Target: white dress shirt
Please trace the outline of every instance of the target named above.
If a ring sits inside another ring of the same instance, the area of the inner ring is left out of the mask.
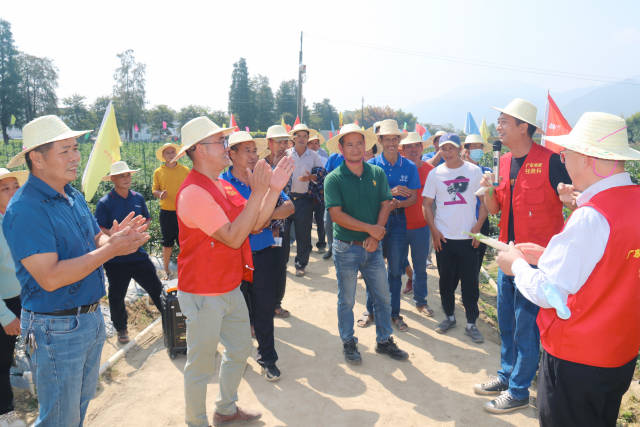
[[[291,180],[292,183],[290,192],[295,193],[307,193],[309,182],[307,181],[300,181],[299,178],[304,176],[308,173],[310,173],[313,167],[324,167],[325,162],[317,153],[310,149],[306,149],[302,156],[298,155],[294,147],[287,150],[287,155],[291,157],[294,161],[294,169]]]
[[[521,294],[535,304],[543,308],[552,308],[543,292],[543,284],[549,283],[557,289],[565,305],[569,294],[576,294],[584,284],[603,255],[609,239],[610,229],[608,222],[598,211],[590,207],[581,207],[594,196],[600,192],[611,188],[633,184],[628,173],[624,172],[603,179],[593,184],[578,196],[576,201],[579,208],[571,215],[562,232],[552,237],[538,262],[538,269],[534,269],[523,259],[516,260],[512,265],[516,286]]]

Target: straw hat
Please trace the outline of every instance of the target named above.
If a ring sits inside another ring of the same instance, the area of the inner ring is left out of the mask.
[[[629,147],[626,121],[618,116],[600,112],[588,112],[583,114],[569,134],[560,136],[547,136],[545,139],[565,148],[588,156],[610,160],[640,160],[640,152]]]
[[[233,132],[229,138],[229,148],[242,143],[251,141],[255,142],[257,149],[258,154],[262,153],[267,147],[267,143],[265,139],[261,138],[253,138],[249,132],[243,131]]]
[[[131,170],[125,161],[117,161],[112,164],[110,168],[110,173],[101,179],[104,181],[110,181],[110,177],[113,176],[122,174],[127,173],[135,173],[139,171],[139,169]]]
[[[433,135],[428,138],[426,142],[429,144],[433,144],[433,141],[436,139],[434,138],[438,138],[447,133],[446,131],[440,130]]]
[[[323,144],[325,142],[325,138],[324,137],[320,132],[316,130],[312,130],[312,132],[311,132],[308,140],[309,142],[313,140],[318,140],[320,144]]]
[[[328,150],[332,153],[338,153],[340,152],[338,148],[339,140],[344,136],[351,133],[357,133],[363,135],[365,142],[365,151],[371,150],[373,146],[376,145],[376,136],[371,132],[363,129],[354,123],[343,125],[338,134],[328,140],[326,144]]]
[[[490,146],[488,145],[490,144],[485,143],[480,134],[470,134],[466,136],[466,137],[463,145],[466,146],[466,144],[479,143],[483,144],[483,149],[484,151],[488,151]]]
[[[156,152],[156,157],[159,161],[164,162],[165,162],[165,160],[163,156],[164,150],[170,147],[173,147],[176,151],[176,152],[180,150],[180,146],[176,144],[172,143],[166,143],[160,147]]]
[[[234,132],[237,127],[225,128],[221,128],[212,121],[207,116],[201,116],[191,120],[181,127],[181,136],[182,144],[176,156],[172,161],[176,161],[185,154],[187,150],[201,141],[206,138],[216,134],[222,133],[226,136]]]
[[[25,183],[28,178],[29,174],[29,170],[21,170],[12,172],[5,168],[0,168],[0,181],[7,178],[16,178],[18,182],[19,186],[21,186]]]
[[[397,121],[392,119],[386,119],[380,122],[379,121],[380,127],[376,135],[378,136],[393,135],[398,136],[403,140],[407,135],[407,133],[402,132],[398,127]]]
[[[291,131],[289,132],[291,136],[295,135],[296,132],[301,131],[306,131],[310,136],[311,132],[311,129],[307,127],[307,125],[302,123],[298,123],[300,124],[295,125]]]
[[[290,139],[290,135],[289,134],[284,127],[285,126],[277,125],[273,125],[268,128],[266,135],[266,139]]]
[[[526,100],[519,98],[515,98],[504,108],[491,107],[498,111],[528,123],[536,127],[538,127],[536,120],[537,112],[537,108],[530,102]]]
[[[400,145],[405,145],[409,144],[418,143],[418,142],[422,143],[422,139],[419,134],[418,132],[408,132],[406,138],[403,139],[400,143]]]
[[[58,116],[52,115],[45,115],[37,118],[31,121],[24,126],[22,131],[23,139],[23,150],[8,162],[7,167],[12,168],[23,164],[25,160],[25,154],[38,147],[52,142],[59,141],[71,138],[76,138],[92,131],[91,130],[75,131],[71,130]]]

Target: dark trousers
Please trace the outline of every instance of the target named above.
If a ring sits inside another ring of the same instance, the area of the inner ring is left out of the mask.
[[[157,309],[162,313],[162,307],[160,298],[160,294],[162,290],[162,285],[157,276],[155,268],[148,256],[142,259],[130,262],[124,262],[108,263],[104,265],[109,284],[108,292],[111,320],[114,326],[117,331],[122,331],[127,329],[127,314],[125,306],[125,298],[130,281],[132,278],[148,293]]]
[[[3,327],[0,325],[0,415],[10,412],[14,410],[12,389],[10,381],[10,369],[13,362],[13,358],[16,340],[17,336],[11,336],[6,334]],[[21,308],[20,297],[16,297],[3,300],[7,306],[14,314],[18,319],[20,316]]]
[[[282,247],[269,247],[253,253],[254,271],[253,282],[245,285],[246,292],[245,297],[250,308],[250,320],[254,328],[256,338],[258,342],[258,363],[263,366],[273,365],[278,359],[274,344],[274,313],[277,303],[279,274],[276,265],[282,262]]]
[[[295,259],[295,264],[296,268],[304,269],[307,265],[312,247],[311,242],[311,233],[313,217],[313,199],[308,195],[297,197],[292,195],[293,202],[295,207],[295,212],[293,215],[293,222],[297,245],[297,251]]]
[[[285,220],[285,224],[282,243],[282,249],[280,252],[280,262],[271,268],[277,269],[276,283],[277,293],[276,308],[281,308],[282,301],[285,294],[286,286],[286,278],[287,280],[286,272],[288,262],[290,255],[290,233],[292,225],[292,220],[291,217]]]
[[[318,240],[316,244],[316,248],[324,248],[327,246],[326,242],[325,231],[324,216],[325,208],[324,201],[313,200],[313,220],[316,224],[317,230],[317,236]]]
[[[442,249],[436,253],[437,264],[439,275],[439,287],[443,309],[447,316],[454,316],[455,302],[455,291],[460,280],[462,297],[468,323],[475,323],[479,315],[478,303],[479,295],[479,288],[477,268],[478,255],[472,245],[472,239],[458,240],[448,239],[446,243],[442,243]]]
[[[629,387],[632,379],[637,357],[621,367],[613,368],[607,368],[595,367],[571,362],[557,358],[543,351],[539,373],[537,403],[539,411],[539,419],[541,427],[604,426],[615,427],[618,415],[622,397]]]

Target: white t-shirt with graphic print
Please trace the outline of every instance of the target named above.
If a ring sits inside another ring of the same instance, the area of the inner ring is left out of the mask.
[[[451,169],[444,163],[438,166],[430,172],[427,178],[422,195],[429,198],[435,199],[436,206],[435,217],[435,225],[445,238],[454,240],[471,239],[465,232],[470,232],[476,221],[476,208],[477,200],[475,193],[480,187],[480,182],[482,178],[482,170],[477,166],[466,161],[459,168]]]

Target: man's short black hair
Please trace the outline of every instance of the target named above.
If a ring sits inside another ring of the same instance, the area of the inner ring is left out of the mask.
[[[30,153],[33,152],[38,152],[44,154],[48,152],[52,147],[53,142],[52,142],[37,147],[32,150],[31,150],[24,155],[26,164],[29,171],[32,172],[32,162],[30,158]]]
[[[532,138],[536,131],[537,127],[529,123],[514,117],[515,121],[517,126],[521,125],[522,123],[526,123],[528,126],[527,133],[530,138]]]

